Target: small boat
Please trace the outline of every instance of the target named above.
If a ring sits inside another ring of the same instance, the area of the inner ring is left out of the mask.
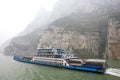
[[[71,54],[70,52],[61,48],[57,46],[53,46],[52,48],[46,49],[38,49],[37,55],[30,57],[32,56],[22,56],[14,55],[13,58],[14,60],[24,62],[36,64],[51,66],[59,67],[64,68],[78,70],[85,71],[96,72],[101,73],[105,73],[105,72],[107,68],[107,62],[106,60],[98,59],[82,59],[78,58],[75,54]]]

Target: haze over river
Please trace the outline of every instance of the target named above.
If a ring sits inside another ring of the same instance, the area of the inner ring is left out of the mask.
[[[0,55],[0,80],[120,80],[120,77],[113,76],[105,74],[101,74],[88,72],[73,70],[66,69],[53,67],[38,65],[25,63],[19,62],[12,60],[13,57]],[[120,64],[120,61],[116,61],[116,64],[115,62],[115,61],[113,62],[117,65],[114,67],[120,67],[117,64]],[[110,64],[112,64],[111,62]]]

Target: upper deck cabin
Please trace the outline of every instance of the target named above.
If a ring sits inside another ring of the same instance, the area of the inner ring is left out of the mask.
[[[39,48],[37,52],[37,56],[41,57],[45,57],[56,58],[63,58],[67,59],[72,58],[76,58],[75,55],[76,54],[71,54],[69,51],[65,50],[60,47],[56,46],[51,47],[53,48],[45,49]]]

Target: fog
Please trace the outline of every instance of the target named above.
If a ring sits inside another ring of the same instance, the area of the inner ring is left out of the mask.
[[[12,38],[16,35],[23,31],[27,26],[35,17],[35,15],[36,15],[38,11],[41,7],[44,8],[49,11],[52,11],[54,5],[57,0],[0,0],[0,45],[7,40]]]

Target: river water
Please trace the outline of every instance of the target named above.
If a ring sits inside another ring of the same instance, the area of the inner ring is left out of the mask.
[[[101,74],[88,72],[73,70],[66,69],[53,67],[38,65],[25,63],[14,61],[13,62],[12,57],[8,56],[6,56],[0,55],[0,80],[120,80],[120,77],[113,76],[105,74]]]

